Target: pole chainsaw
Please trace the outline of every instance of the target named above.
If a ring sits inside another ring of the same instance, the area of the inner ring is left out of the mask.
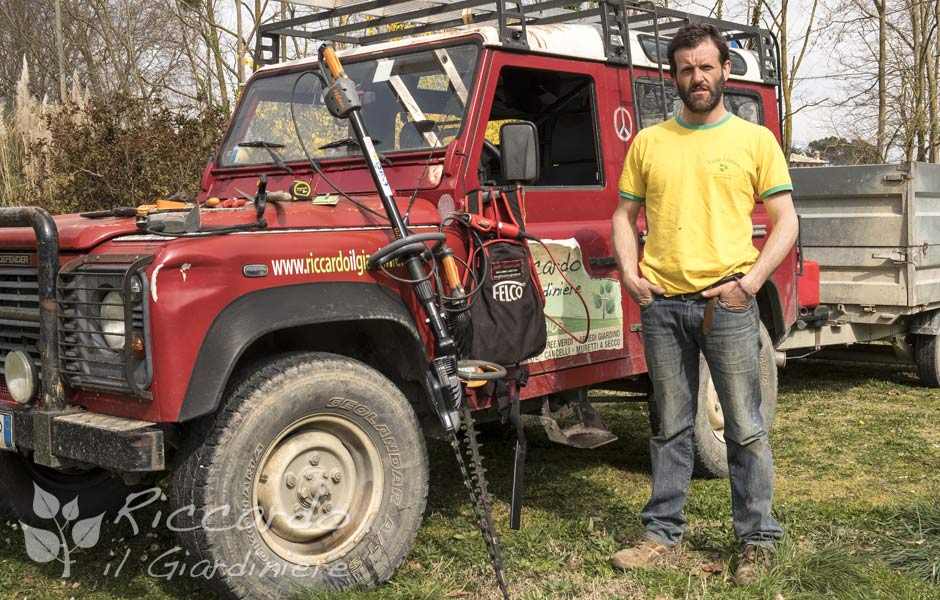
[[[505,376],[506,370],[495,364],[481,365],[479,360],[458,364],[458,348],[435,300],[435,294],[431,282],[434,266],[428,266],[421,256],[428,251],[428,243],[435,242],[434,253],[444,267],[444,276],[452,292],[462,290],[452,252],[445,245],[446,236],[442,232],[410,234],[395,202],[378,154],[368,134],[360,112],[361,106],[355,83],[346,75],[332,45],[322,44],[318,54],[326,106],[334,117],[348,120],[365,156],[367,165],[396,239],[370,257],[370,269],[382,266],[394,260],[404,263],[417,299],[434,338],[435,350],[427,375],[436,412],[453,449],[480,529],[488,550],[502,596],[508,600],[509,588],[502,562],[499,542],[492,516],[487,483],[477,440],[473,415],[466,402],[459,371],[465,380],[490,380]]]

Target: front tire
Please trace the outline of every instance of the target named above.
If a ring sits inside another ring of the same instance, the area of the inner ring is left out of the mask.
[[[198,433],[199,446],[184,459],[174,476],[174,505],[189,523],[181,539],[197,560],[216,567],[213,582],[222,594],[242,600],[283,598],[304,590],[327,590],[378,586],[393,575],[408,553],[421,523],[428,489],[428,463],[423,438],[412,407],[394,384],[372,368],[349,358],[319,353],[288,355],[261,367],[238,386],[215,420]]]
[[[705,360],[701,356],[697,413],[694,431],[695,445],[695,474],[702,477],[728,478],[727,447],[724,437],[724,421],[721,408],[716,391]],[[759,360],[761,391],[761,414],[769,435],[775,414],[777,401],[777,369],[774,355],[775,351],[772,340],[764,325],[760,324],[761,347]]]

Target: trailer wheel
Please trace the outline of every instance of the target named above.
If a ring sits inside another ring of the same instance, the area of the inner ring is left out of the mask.
[[[940,334],[933,335],[917,335],[915,345],[917,373],[923,384],[932,387],[940,387],[940,348],[938,348],[938,338]]]
[[[257,369],[237,386],[215,419],[196,434],[199,445],[185,457],[174,475],[173,503],[180,518],[181,540],[196,561],[214,568],[211,581],[222,594],[237,599],[278,599],[307,591],[376,587],[391,577],[405,558],[421,524],[428,488],[428,463],[424,442],[413,408],[392,382],[370,367],[349,358],[320,353],[285,355]]]
[[[101,469],[76,469],[61,471],[38,465],[19,453],[11,452],[0,452],[0,479],[3,483],[3,498],[0,502],[0,518],[16,519],[31,525],[40,526],[48,521],[37,516],[34,511],[35,485],[56,497],[61,508],[78,499],[78,518],[82,519],[96,517],[102,514],[112,514],[123,506],[130,490],[121,478]],[[62,521],[61,512],[55,516]]]
[[[724,421],[720,404],[706,363],[703,356],[700,361],[700,381],[698,399],[698,409],[694,431],[696,455],[695,460],[695,474],[701,477],[728,478],[729,474],[724,436]],[[773,342],[765,327],[761,323],[760,330],[762,346],[759,360],[762,398],[761,413],[769,433],[774,418],[777,400],[777,373]]]

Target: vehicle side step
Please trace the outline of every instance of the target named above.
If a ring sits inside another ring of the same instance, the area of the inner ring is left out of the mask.
[[[547,396],[543,402],[540,420],[550,440],[557,443],[579,448],[592,449],[615,441],[619,438],[611,432],[588,400],[588,388],[583,387],[560,393],[554,397],[562,402],[561,407],[553,411],[551,401]],[[557,421],[574,417],[575,423],[564,427]]]

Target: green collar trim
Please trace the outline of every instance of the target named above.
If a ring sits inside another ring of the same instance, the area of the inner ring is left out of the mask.
[[[679,115],[675,115],[675,120],[681,127],[692,130],[706,130],[715,128],[725,123],[731,119],[733,115],[730,111],[721,121],[715,123],[702,125],[694,125],[684,122]]]

